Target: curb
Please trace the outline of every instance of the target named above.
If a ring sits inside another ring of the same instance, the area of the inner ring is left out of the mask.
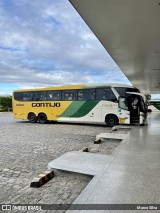
[[[34,178],[30,185],[30,187],[34,188],[38,188],[45,184],[46,183],[53,178],[54,178],[54,171],[45,171],[45,172],[41,174],[37,177]]]

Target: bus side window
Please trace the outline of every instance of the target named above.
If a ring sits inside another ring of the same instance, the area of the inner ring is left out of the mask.
[[[83,91],[84,95],[83,96],[83,100],[95,100],[95,89],[84,89]]]
[[[78,90],[77,97],[78,100],[83,100],[83,90]]]
[[[64,95],[64,100],[68,100],[69,96],[68,92],[67,94],[66,92]]]
[[[117,100],[114,94],[110,88],[103,88],[99,89],[96,89],[96,99],[99,100],[104,100],[109,101],[116,102]]]
[[[14,99],[17,101],[23,101],[23,92],[14,92]]]
[[[90,94],[90,96],[91,100],[95,100],[95,89],[91,89]]]
[[[23,92],[23,101],[32,101],[33,99],[33,92]]]
[[[60,101],[61,99],[61,92],[59,91],[50,90],[52,91],[47,91],[46,94],[46,101]]]
[[[61,92],[59,91],[47,91],[46,96],[46,101],[50,101],[54,100],[57,101],[61,100]]]
[[[68,100],[73,100],[73,95],[74,94],[70,93],[68,95]]]
[[[36,91],[38,92],[34,92],[34,99],[33,97],[34,101],[44,101],[46,98],[45,91],[40,92],[42,91],[40,91]]]
[[[77,90],[64,90],[66,91],[62,91],[62,100],[69,101],[77,100]]]
[[[107,90],[103,89],[96,89],[96,99],[99,100],[108,100],[107,94]]]
[[[54,91],[53,96],[53,100],[60,101],[61,99],[61,92],[59,91]]]
[[[47,101],[52,100],[52,94],[47,92],[45,96],[45,100]]]

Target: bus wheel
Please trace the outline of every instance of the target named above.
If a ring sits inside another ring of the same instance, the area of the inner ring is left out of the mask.
[[[118,124],[118,118],[114,115],[108,115],[107,117],[106,115],[106,120],[105,120],[108,127],[112,127]]]
[[[37,118],[35,114],[33,113],[29,113],[28,118],[29,122],[32,123],[36,123],[37,122]]]
[[[47,123],[47,118],[46,114],[42,113],[38,115],[38,119],[39,123],[43,124]]]

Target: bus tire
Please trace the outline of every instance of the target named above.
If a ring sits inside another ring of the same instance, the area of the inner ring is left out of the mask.
[[[118,117],[115,115],[107,115],[105,119],[106,124],[108,127],[112,127],[118,124]]]
[[[47,123],[47,118],[46,114],[42,113],[41,112],[38,116],[38,120],[40,124],[44,124]]]
[[[28,115],[28,119],[30,123],[36,123],[37,122],[37,118],[35,114],[33,113],[29,113]]]

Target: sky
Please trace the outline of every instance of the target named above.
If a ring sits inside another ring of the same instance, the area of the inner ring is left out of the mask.
[[[0,0],[0,95],[4,95],[11,94],[13,90],[17,89],[54,86],[60,85],[77,84],[81,83],[88,84],[96,83],[119,82],[129,84],[131,84],[115,63],[79,15],[68,0]]]

